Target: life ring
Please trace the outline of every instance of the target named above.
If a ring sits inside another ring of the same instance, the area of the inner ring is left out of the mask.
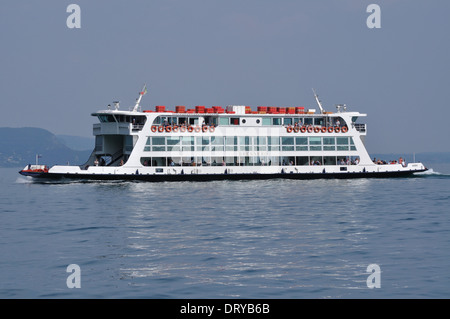
[[[290,133],[291,133],[293,129],[292,128],[291,126],[288,126],[286,129],[287,132]]]
[[[184,125],[180,127],[180,132],[185,132],[186,130],[186,125],[185,127]]]
[[[329,126],[331,127],[328,127],[328,131],[329,133],[333,133],[334,130],[333,127]]]
[[[346,133],[348,130],[349,129],[345,126],[343,127],[342,127],[341,131],[342,133]]]
[[[166,126],[165,128],[166,132],[171,132],[172,130],[172,126],[168,125],[170,126]]]
[[[206,125],[202,127],[202,132],[207,132],[208,130],[208,125],[207,127]]]
[[[308,126],[307,131],[310,133],[314,132],[313,131],[313,127],[312,126]]]
[[[195,129],[191,126],[188,126],[187,129],[188,132],[191,132]]]
[[[322,133],[326,133],[327,129],[326,127],[322,127],[321,130]]]
[[[213,125],[209,127],[210,132],[214,132],[215,131],[215,127]]]
[[[178,128],[179,129],[177,125],[174,125],[173,128],[173,132],[178,132]]]
[[[156,126],[152,126],[151,129],[152,132],[156,132],[157,131],[157,127]]]
[[[163,132],[164,131],[164,127],[163,126],[159,126],[158,128],[158,132]]]
[[[297,126],[293,128],[294,133],[298,133],[299,131],[299,127]]]
[[[200,132],[201,130],[200,126],[196,126],[195,128],[195,132]]]
[[[315,127],[314,130],[315,133],[319,133],[321,129],[319,127]]]
[[[305,133],[306,131],[306,127],[304,126],[303,125],[300,129],[301,134],[302,133]]]
[[[338,133],[340,132],[340,127],[339,126],[335,128],[335,132]]]

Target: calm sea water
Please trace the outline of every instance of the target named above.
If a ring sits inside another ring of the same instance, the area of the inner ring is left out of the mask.
[[[432,165],[432,172],[415,178],[293,181],[280,180],[264,181],[227,181],[198,183],[92,182],[68,182],[36,183],[17,174],[18,169],[0,169],[0,298],[301,298],[450,298],[450,164]],[[68,289],[66,281],[70,273],[66,272],[68,264],[78,264],[81,270],[81,288]],[[376,263],[381,269],[380,288],[367,288],[367,266]]]

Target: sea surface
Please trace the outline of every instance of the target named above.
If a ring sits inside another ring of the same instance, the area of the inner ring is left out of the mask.
[[[166,299],[253,298],[289,299],[312,298],[450,298],[450,164],[434,164],[429,172],[410,178],[294,181],[288,180],[149,183],[143,182],[35,182],[18,174],[18,169],[0,168],[0,298],[162,298]],[[368,265],[379,266],[380,272],[367,272]],[[66,269],[71,264],[79,265],[79,272]],[[68,288],[77,282],[81,288]]]

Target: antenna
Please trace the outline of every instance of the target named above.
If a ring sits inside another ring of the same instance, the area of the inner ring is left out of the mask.
[[[142,96],[146,94],[147,92],[146,84],[145,84],[141,92],[139,92],[139,96],[133,109],[133,112],[136,112],[138,110],[140,102],[142,98]]]
[[[318,95],[317,95],[315,90],[313,89],[312,88],[314,95],[314,96],[318,105],[320,109],[322,114],[324,113],[324,109],[323,108],[320,100],[319,99]]]

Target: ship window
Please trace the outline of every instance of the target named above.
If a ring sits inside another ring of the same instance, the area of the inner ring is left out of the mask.
[[[307,137],[296,137],[296,145],[306,145],[308,144],[308,140]]]
[[[242,145],[248,145],[249,143],[249,137],[247,136],[240,136],[239,139],[239,144]]]
[[[165,137],[152,137],[152,145],[165,145]]]
[[[114,116],[110,115],[99,115],[98,117],[100,122],[106,123],[111,122],[116,122],[114,118]]]
[[[338,145],[337,148],[338,151],[349,150],[349,146],[342,146]]]
[[[151,162],[151,166],[166,166],[167,159],[165,158],[167,157],[152,157]]]
[[[282,121],[281,120],[283,119],[279,118],[273,118],[273,122],[272,120],[273,125],[280,125],[283,123],[281,123]]]
[[[185,136],[181,137],[181,139],[182,145],[194,145],[194,137],[192,136]]]
[[[313,121],[313,119],[311,118],[304,118],[304,125],[312,125]]]
[[[314,124],[317,125],[323,125],[324,121],[324,119],[322,118],[315,118],[314,120]]]
[[[197,136],[195,139],[196,150],[199,151],[203,150],[202,149],[202,138],[201,136]]]
[[[227,117],[220,117],[219,120],[219,125],[229,125],[229,118]]]
[[[202,151],[209,151],[209,136],[203,136],[202,139],[202,144],[203,146]]]
[[[296,146],[296,150],[299,151],[308,151],[308,146]]]
[[[224,138],[220,136],[212,136],[211,139],[211,144],[214,145],[223,145],[223,142]]]
[[[310,146],[310,151],[321,151],[322,149],[322,147],[320,146]]]
[[[210,138],[208,137],[202,137],[202,145],[209,145],[210,143]]]
[[[269,147],[269,151],[278,151],[280,150],[280,146],[278,145],[270,145]]]
[[[179,120],[178,121],[179,125],[186,125],[187,119],[186,117],[181,117],[177,119]]]
[[[324,156],[323,159],[323,164],[326,165],[336,165],[336,157],[334,156]]]
[[[282,145],[294,145],[294,138],[292,137],[282,137]]]
[[[321,145],[321,137],[310,137],[309,140],[309,144],[312,145]]]
[[[335,150],[335,146],[334,145],[332,146],[323,146],[323,150],[326,151],[333,151]]]
[[[338,137],[336,138],[337,140],[337,145],[348,145],[348,137]]]
[[[323,145],[335,145],[335,138],[333,137],[323,137]]]
[[[226,139],[226,145],[230,146],[235,145],[237,145],[237,138],[236,136],[232,137],[234,136],[227,136]]]
[[[305,156],[299,156],[301,157],[296,157],[296,165],[309,165],[309,157]]]
[[[292,118],[284,118],[284,125],[292,125],[293,123],[292,122]]]
[[[239,118],[230,118],[230,125],[239,125]]]
[[[168,145],[167,147],[167,151],[170,151],[168,152],[173,151],[173,152],[176,151],[181,151],[182,149],[182,147],[181,146],[177,144],[178,145]]]
[[[258,136],[257,138],[256,136],[257,146],[257,151],[267,151],[267,137],[263,136]]]
[[[263,117],[265,118],[262,118],[262,125],[271,125],[271,118],[267,117]]]
[[[271,136],[269,137],[268,138],[268,144],[271,145],[279,145],[279,137],[277,136]]]
[[[226,151],[237,151],[237,137],[228,136],[227,138],[226,136]]]
[[[151,158],[149,157],[141,157],[140,161],[143,166],[151,166]]]
[[[267,137],[263,136],[258,136],[257,139],[257,144],[260,146],[266,146],[267,144]]]
[[[197,117],[194,118],[194,117],[190,118],[189,119],[189,124],[192,125],[197,125],[201,124],[199,122],[199,118]]]
[[[176,145],[180,143],[180,137],[176,137],[170,136],[168,137],[167,138],[167,145]]]

